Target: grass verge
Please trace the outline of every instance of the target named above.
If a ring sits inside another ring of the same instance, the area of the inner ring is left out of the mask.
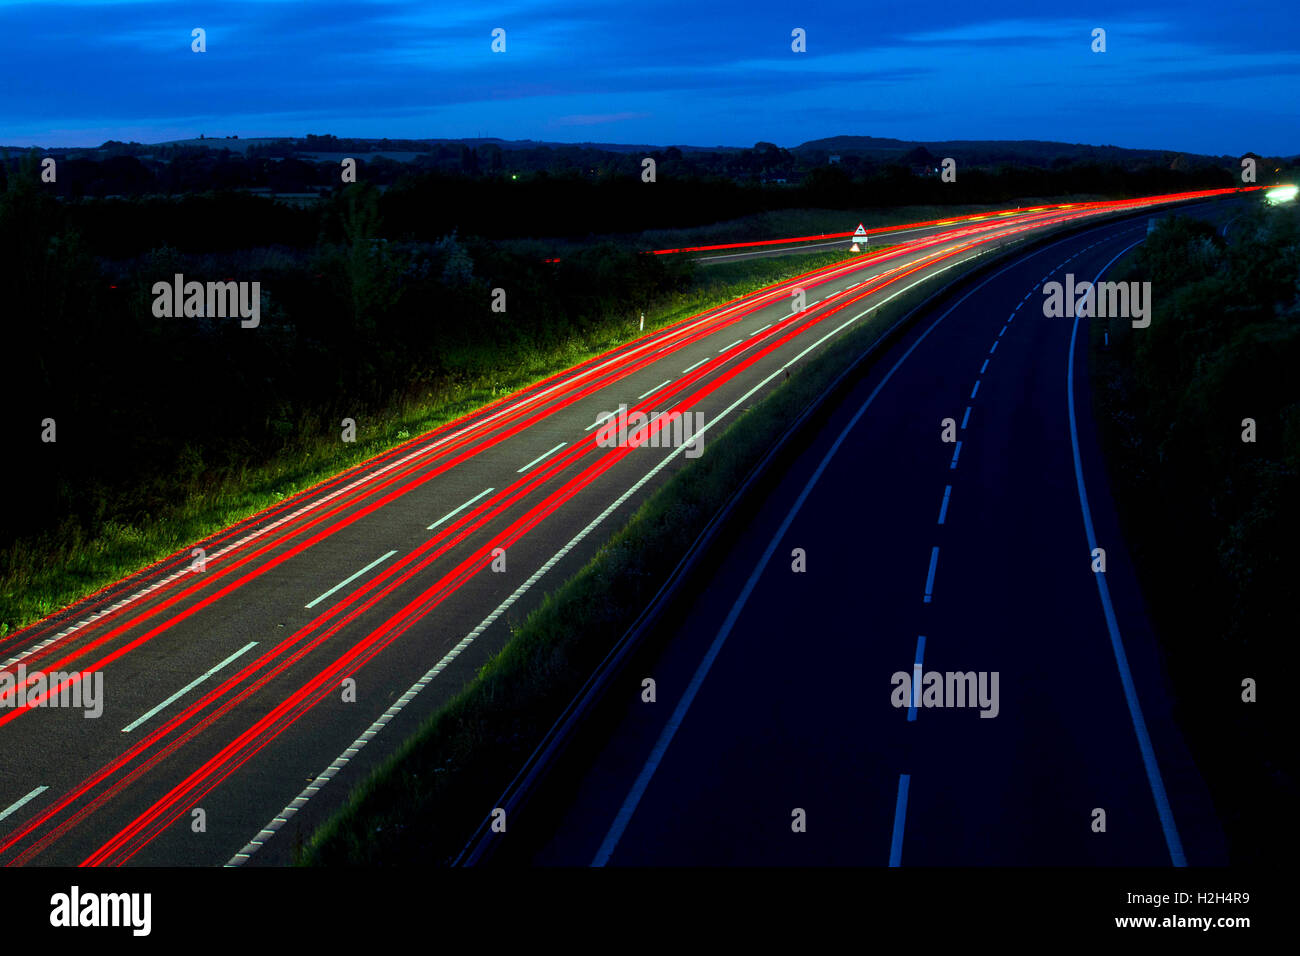
[[[1282,822],[1300,797],[1294,742],[1281,710],[1283,698],[1260,693],[1258,703],[1244,700],[1243,680],[1278,681],[1296,669],[1293,535],[1300,520],[1300,398],[1293,371],[1300,355],[1300,217],[1295,209],[1255,210],[1235,219],[1227,241],[1211,227],[1194,223],[1165,224],[1115,266],[1108,280],[1151,282],[1155,306],[1149,329],[1133,329],[1128,322],[1095,320],[1090,330],[1094,411],[1114,499],[1173,688],[1174,714],[1213,800],[1233,865],[1277,864],[1297,841]],[[1255,441],[1243,441],[1245,419],[1256,423]]]

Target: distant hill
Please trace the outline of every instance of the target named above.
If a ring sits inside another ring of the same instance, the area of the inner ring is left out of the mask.
[[[475,148],[491,145],[506,151],[517,151],[546,148],[557,150],[593,150],[616,153],[646,153],[661,150],[667,147],[644,144],[626,144],[595,142],[568,143],[564,142],[526,140],[509,140],[492,137],[460,138],[390,139],[351,137],[337,137],[338,143],[347,143],[353,152],[394,153],[419,154],[438,146],[464,146]],[[200,139],[196,138],[149,144],[155,146],[195,146],[213,149],[227,149],[243,153],[252,145],[294,145],[311,152],[330,152],[302,137],[268,137],[244,139],[211,137]],[[739,151],[744,147],[718,146],[705,147],[680,145],[676,147],[684,152],[716,152]],[[367,146],[368,150],[356,150],[356,146]]]
[[[792,150],[797,154],[812,154],[821,153],[858,156],[868,160],[887,161],[921,146],[937,156],[952,156],[964,159],[967,164],[1014,162],[1042,165],[1058,160],[1093,160],[1105,162],[1122,162],[1128,160],[1155,160],[1177,155],[1208,161],[1224,159],[1172,150],[1127,148],[1110,145],[1095,145],[1032,140],[1020,141],[996,141],[968,140],[946,141],[908,141],[867,136],[837,136],[803,143]]]
[[[178,150],[228,151],[245,157],[254,148],[260,156],[295,157],[309,161],[335,161],[342,156],[382,158],[408,164],[434,153],[463,149],[521,153],[551,151],[562,154],[595,153],[626,155],[657,153],[673,149],[683,154],[728,156],[749,153],[753,147],[629,144],[598,142],[571,143],[531,140],[510,140],[493,137],[405,139],[310,135],[294,137],[264,137],[212,136],[146,144],[111,141],[95,146],[72,147],[0,146],[13,155],[36,149],[47,155],[101,160],[113,156],[174,156]],[[1144,163],[1167,164],[1178,157],[1195,165],[1211,163],[1232,165],[1237,157],[1214,157],[1177,151],[1032,140],[1007,141],[989,140],[910,141],[884,137],[842,135],[809,141],[780,152],[802,164],[821,165],[833,156],[870,163],[898,163],[915,165],[951,155],[966,166],[988,166],[1006,163],[1039,166],[1086,161],[1123,164]],[[771,149],[771,144],[758,143],[760,149]]]

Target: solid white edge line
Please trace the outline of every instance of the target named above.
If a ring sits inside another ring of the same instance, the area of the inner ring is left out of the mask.
[[[1144,768],[1173,866],[1186,867],[1186,859],[1140,704],[1104,573],[1094,574],[1112,647]],[[1074,354],[1080,318],[1076,309],[1067,357],[1067,402],[1074,470],[1086,537],[1090,552],[1098,547],[1083,475],[1077,428],[1074,395]],[[1121,251],[1099,271],[1093,281],[1094,285],[1112,264],[1131,249],[1145,241],[1145,236]]]

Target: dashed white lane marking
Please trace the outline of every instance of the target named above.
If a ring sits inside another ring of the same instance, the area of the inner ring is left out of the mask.
[[[988,366],[990,359],[986,358],[981,368],[980,373],[981,375],[984,374]]]
[[[719,355],[720,354],[743,342],[743,339],[740,339],[718,350]]]
[[[980,383],[980,380],[977,379],[971,392],[970,396],[970,400],[974,400],[978,391]]]
[[[910,784],[910,774],[900,774],[891,844],[889,867],[901,867],[901,861],[907,801]]]
[[[614,417],[614,412],[607,412],[602,414],[595,422],[585,428],[584,431],[589,431],[608,421],[610,418]]]
[[[690,372],[702,365],[709,360],[707,357],[703,359],[684,370],[683,371],[683,375]]]
[[[0,820],[5,819],[13,813],[21,808],[41,793],[48,789],[48,786],[43,785],[36,788],[14,803],[4,810],[0,812]]]
[[[250,642],[242,648],[219,663],[131,723],[122,729],[122,733],[128,733],[147,721],[169,705],[212,676],[257,645],[258,642]]]
[[[964,413],[960,428],[963,430],[967,427],[968,422],[971,412],[971,407],[967,406]]]
[[[947,485],[945,488],[937,524],[944,525],[949,503],[949,500],[952,489],[952,485]]]
[[[397,553],[394,549],[390,551],[353,574],[316,598],[306,605],[305,609],[310,609],[335,593],[368,571]]]
[[[957,465],[962,443],[960,439],[956,443],[953,455],[950,464],[950,470],[955,470]]]
[[[645,398],[652,393],[656,391],[673,380],[669,379],[653,387],[637,397],[637,401]]]
[[[934,581],[939,553],[939,548],[936,544],[932,549],[926,581],[924,599],[924,603],[931,603],[932,598]]]
[[[479,499],[487,497],[498,489],[492,488],[487,488],[453,511],[449,511],[435,522],[425,529],[425,531],[432,531],[440,524],[445,524],[470,506]]]
[[[517,470],[517,473],[522,473],[534,465],[540,462],[567,444],[567,442],[562,442]]]
[[[773,323],[770,323],[751,333],[750,334],[750,338],[762,332],[771,327]]]
[[[991,354],[996,350],[997,346],[998,343],[995,341],[989,351],[990,355]]]
[[[914,662],[912,688],[912,698],[909,708],[907,718],[909,722],[915,721],[921,693],[923,656],[926,639],[924,635],[918,635],[918,640]]]

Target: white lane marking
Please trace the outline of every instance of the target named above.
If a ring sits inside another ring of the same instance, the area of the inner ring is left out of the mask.
[[[735,346],[736,345],[742,343],[743,339],[734,342],[718,350],[720,354]]]
[[[673,380],[669,379],[653,387],[641,395],[637,396],[638,401],[645,398],[652,393],[656,391]]]
[[[909,708],[907,718],[908,722],[915,722],[917,709],[921,701],[921,695],[923,655],[926,639],[924,635],[919,635],[917,645],[914,663],[912,689],[912,698]]]
[[[751,333],[750,332],[750,337],[754,336],[771,327],[773,323],[769,323],[761,328]]]
[[[945,522],[946,513],[948,509],[950,493],[951,495],[952,485],[947,485],[944,492],[937,524],[943,525]]]
[[[593,423],[585,428],[584,431],[588,431],[606,422],[614,416],[614,412],[601,413],[601,416]]]
[[[910,785],[910,774],[900,774],[891,842],[889,867],[901,867],[901,861],[907,802]]]
[[[882,378],[829,449],[793,504],[759,560],[665,726],[604,839],[591,865],[602,866],[608,862],[686,713],[762,574],[768,565],[777,547],[833,457],[856,424],[898,369],[940,323],[972,295],[990,282],[1037,253],[1031,251],[985,279],[954,303],[915,340]],[[850,320],[859,318],[913,286],[909,286]],[[956,263],[938,272],[956,267]],[[912,284],[927,281],[931,276]]]
[[[396,554],[396,550],[391,550],[353,574],[316,598],[306,605],[306,609],[312,608],[379,564]]]
[[[250,642],[242,648],[219,663],[134,721],[122,729],[123,733],[130,732],[154,716],[169,705],[257,645],[257,642]]]
[[[932,599],[934,581],[939,553],[939,546],[933,546],[928,569],[923,603],[930,603]]]
[[[1093,574],[1098,590],[1128,709],[1172,864],[1177,867],[1186,866],[1186,860],[1162,778],[1147,729],[1110,596],[1105,574]],[[1079,324],[1078,309],[1076,312],[1067,358],[1067,390],[1069,421],[1075,476],[1089,552],[1098,546],[1083,476],[1077,428],[1074,394],[1074,356]],[[1114,262],[1145,239],[1145,237],[1126,247],[1099,271],[1093,281],[1094,285]]]
[[[562,442],[517,470],[517,473],[522,473],[566,445],[568,442]]]
[[[683,369],[683,374],[689,373],[700,366],[709,361],[707,357],[703,359],[684,370]]]
[[[43,792],[48,789],[48,786],[43,785],[36,788],[4,810],[0,812],[0,821],[6,818]]]
[[[495,490],[494,488],[490,487],[464,503],[443,517],[428,526],[426,530],[432,530],[451,519],[464,510]]]

